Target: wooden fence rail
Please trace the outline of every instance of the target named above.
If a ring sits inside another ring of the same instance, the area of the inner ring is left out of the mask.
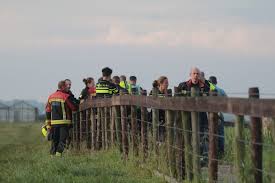
[[[89,99],[80,105],[80,110],[73,117],[73,148],[80,150],[84,148],[92,151],[117,147],[122,154],[125,161],[128,160],[131,151],[134,157],[139,157],[145,164],[151,160],[155,163],[155,168],[159,170],[161,165],[166,163],[166,168],[163,173],[168,174],[179,182],[186,180],[190,182],[215,182],[222,180],[218,168],[224,164],[218,154],[218,138],[227,138],[224,136],[220,137],[218,133],[218,125],[219,121],[218,114],[219,112],[234,114],[236,117],[234,128],[233,144],[229,148],[234,149],[234,161],[226,162],[233,167],[233,177],[232,182],[251,182],[260,183],[267,179],[269,182],[275,181],[274,169],[275,159],[271,160],[270,170],[263,167],[263,156],[264,147],[268,147],[272,150],[270,158],[275,158],[275,127],[272,132],[271,140],[265,144],[262,131],[262,117],[275,117],[275,99],[259,99],[259,92],[257,88],[251,88],[249,98],[240,98],[218,97],[213,93],[206,97],[199,97],[196,90],[193,88],[191,97],[178,97],[178,96],[162,98],[157,97],[157,93],[153,92],[153,96],[139,96],[127,95],[115,96],[111,98],[93,99]],[[208,119],[208,132],[201,131],[201,112],[207,113]],[[245,137],[244,116],[251,116],[250,130],[251,138]],[[164,124],[165,132],[160,131],[160,114],[165,114]],[[207,157],[208,166],[203,165],[201,159]],[[207,155],[202,154],[202,147],[207,147]],[[253,178],[244,174],[247,171],[253,174]],[[245,143],[249,143],[249,151],[246,150]],[[251,165],[246,162],[247,158],[252,162]],[[207,142],[202,141],[207,136]],[[164,134],[164,140],[160,137]]]

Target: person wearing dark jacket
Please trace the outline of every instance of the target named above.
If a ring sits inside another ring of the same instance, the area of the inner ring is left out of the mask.
[[[66,146],[66,141],[69,136],[69,129],[72,123],[72,112],[77,110],[77,105],[74,104],[72,96],[68,94],[68,89],[66,86],[66,82],[61,80],[58,84],[58,90],[54,93],[49,96],[48,101],[46,105],[46,121],[47,129],[52,132],[52,144],[50,152],[51,155],[62,156],[63,151]]]
[[[160,97],[172,97],[172,90],[170,89],[168,89],[169,83],[168,78],[165,76],[161,76],[159,79],[154,81],[152,85],[153,85],[153,89],[150,93],[149,95],[151,96],[155,94],[152,93],[156,92],[157,96]],[[158,139],[160,142],[164,142],[165,140],[165,135],[166,131],[165,126],[166,121],[165,120],[165,111],[163,110],[159,110],[159,114],[158,135]],[[152,112],[150,115],[150,116],[152,120]]]
[[[79,98],[81,100],[85,100],[89,98],[89,97],[93,97],[96,96],[96,92],[95,83],[93,78],[90,77],[86,79],[83,79],[84,85],[85,83],[85,87],[82,91]]]
[[[78,106],[80,104],[80,100],[76,99],[72,91],[71,90],[72,83],[70,79],[66,79],[64,80],[65,82],[67,90],[66,88],[67,93],[70,95],[70,98],[72,102],[75,106]],[[69,135],[67,139],[67,148],[69,148],[71,144],[73,134],[72,129],[73,125],[72,124],[68,126],[70,127],[69,131]]]
[[[208,95],[210,90],[209,86],[205,84],[201,79],[200,81],[200,70],[197,68],[192,68],[190,74],[190,79],[187,81],[180,83],[178,87],[181,92],[180,95],[185,96],[191,96],[191,88],[193,87],[198,89],[200,93],[201,97],[202,96]]]
[[[105,98],[112,97],[112,96],[117,94],[118,92],[118,90],[115,84],[111,82],[112,69],[111,69],[107,67],[102,69],[102,80],[99,81],[96,85],[96,97],[99,98]]]
[[[80,101],[77,99],[75,97],[72,91],[71,90],[72,83],[70,79],[66,79],[64,80],[66,84],[67,92],[71,97],[69,98],[71,98],[73,103],[75,104],[73,105],[79,105]]]
[[[119,93],[128,94],[128,90],[124,87],[121,86],[121,84],[120,77],[118,76],[114,76],[112,80],[112,81],[116,86],[118,91],[118,95]]]
[[[192,68],[190,74],[190,79],[187,81],[180,83],[178,87],[180,91],[180,95],[183,96],[191,96],[191,88],[193,87],[200,91],[200,96],[206,96],[208,95],[210,90],[209,86],[204,83],[204,82],[200,80],[200,70],[197,68]],[[202,156],[207,157],[208,153],[208,120],[207,113],[205,112],[199,112],[199,116],[200,136],[200,144],[201,154]],[[202,163],[206,163],[206,158],[202,158]]]
[[[218,136],[219,134],[218,141],[218,150],[220,155],[222,156],[224,153],[225,138],[224,137],[224,117],[223,113],[219,112],[221,113],[218,113],[219,117],[218,130]],[[209,79],[210,82],[214,84],[217,92],[218,96],[221,96],[226,97],[227,96],[224,90],[218,87],[217,84],[218,84],[217,79],[215,76],[210,76]]]

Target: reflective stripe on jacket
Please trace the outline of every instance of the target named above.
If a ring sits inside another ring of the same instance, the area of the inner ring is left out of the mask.
[[[57,90],[59,91],[57,91],[51,95],[49,97],[46,108],[46,121],[47,125],[57,125],[70,124],[72,123],[71,118],[72,120],[72,111],[74,111],[78,108],[69,100],[70,95],[64,92]]]
[[[115,85],[109,81],[105,80],[101,80],[100,82],[96,84],[96,96],[99,97],[111,97],[111,96],[116,94],[118,93],[118,89],[117,89],[116,85]]]

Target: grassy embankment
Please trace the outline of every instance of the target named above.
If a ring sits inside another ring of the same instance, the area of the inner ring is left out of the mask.
[[[165,182],[161,179],[153,176],[148,170],[144,170],[131,161],[127,162],[126,164],[121,161],[121,156],[117,151],[113,150],[105,152],[77,154],[73,152],[66,152],[63,158],[52,157],[48,154],[49,148],[49,143],[42,138],[40,131],[41,124],[37,123],[14,124],[0,123],[0,182],[21,182],[28,183],[49,182],[53,183],[58,182],[62,182],[66,183],[73,182],[92,182],[96,183],[119,182],[123,182],[127,183],[132,182],[136,183],[141,182]]]

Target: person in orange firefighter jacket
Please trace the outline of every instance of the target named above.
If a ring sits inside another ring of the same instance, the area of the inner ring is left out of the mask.
[[[49,96],[48,101],[46,107],[46,121],[47,129],[51,131],[52,136],[51,141],[52,139],[52,143],[50,153],[52,155],[61,156],[63,152],[66,145],[66,141],[69,135],[69,129],[72,123],[72,112],[77,110],[77,106],[73,101],[72,96],[68,94],[68,93],[65,81],[60,81],[58,84],[58,90],[54,93]]]

